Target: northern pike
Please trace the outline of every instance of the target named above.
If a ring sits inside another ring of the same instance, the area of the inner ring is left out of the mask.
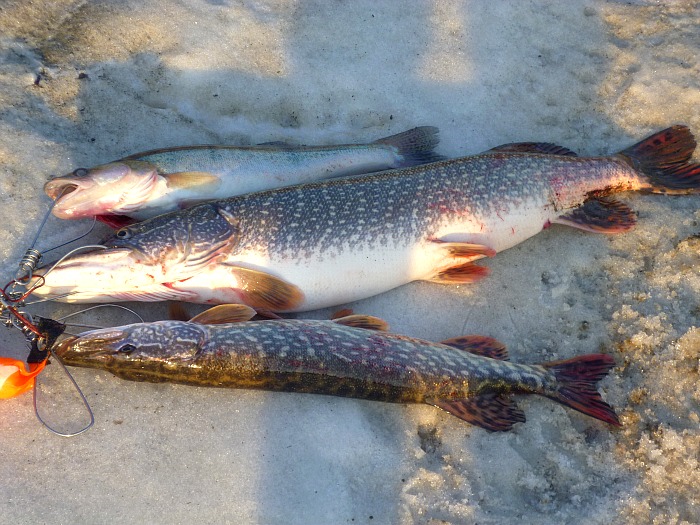
[[[516,423],[525,421],[524,415],[511,398],[510,394],[539,394],[613,425],[620,425],[612,408],[600,396],[594,385],[615,365],[612,357],[602,354],[586,355],[567,360],[533,365],[508,363],[506,349],[497,340],[480,336],[466,336],[435,343],[365,328],[383,326],[379,319],[355,315],[353,321],[288,320],[244,321],[226,324],[202,324],[205,320],[194,318],[195,322],[167,321],[135,324],[92,331],[59,342],[53,352],[70,365],[104,369],[121,378],[135,381],[170,382],[193,385],[322,394],[398,403],[427,403],[438,407],[468,422],[493,431],[507,431]]]
[[[356,144],[329,146],[298,146],[275,143],[248,147],[207,145],[166,148],[135,154],[113,162],[88,169],[79,168],[67,175],[51,179],[43,186],[47,195],[57,201],[52,209],[55,216],[65,219],[77,219],[96,216],[111,225],[124,225],[126,217],[141,220],[203,202],[333,177],[340,177],[410,166],[442,159],[433,150],[439,141],[437,128],[423,126],[367,144]]]
[[[486,275],[487,269],[473,262],[516,245],[557,222],[592,232],[617,233],[631,228],[637,219],[631,209],[607,195],[628,190],[675,193],[697,192],[700,185],[700,165],[689,162],[696,144],[687,126],[674,126],[612,156],[580,158],[552,145],[507,145],[482,154],[370,175],[312,183],[231,198],[160,216],[117,231],[103,243],[104,249],[71,256],[45,274],[45,284],[34,293],[71,302],[153,301],[169,299],[203,303],[244,303],[258,309],[281,312],[311,310],[366,298],[418,279],[448,284],[470,283]]]

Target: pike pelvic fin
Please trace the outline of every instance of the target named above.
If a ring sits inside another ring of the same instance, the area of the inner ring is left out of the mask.
[[[636,215],[629,207],[613,199],[595,198],[590,198],[581,206],[553,220],[552,222],[569,226],[586,231],[596,233],[606,233],[611,234],[624,232],[632,228],[636,223]]]
[[[223,324],[241,322],[247,321],[253,318],[257,313],[254,309],[242,304],[221,304],[208,309],[194,316],[189,322],[200,324]]]
[[[333,322],[346,326],[378,331],[387,331],[389,327],[388,323],[382,319],[373,316],[356,314],[355,314],[332,318]]]
[[[438,271],[428,280],[435,283],[442,284],[471,284],[485,277],[489,274],[489,269],[485,267],[479,266],[470,262],[460,264],[444,269]]]
[[[475,335],[466,335],[445,340],[440,343],[441,344],[449,346],[466,351],[472,354],[484,357],[506,361],[510,359],[505,345],[493,338],[485,336]]]
[[[580,412],[615,426],[620,426],[620,422],[612,407],[603,400],[596,388],[596,383],[604,377],[615,364],[611,356],[603,354],[589,354],[566,360],[544,363],[540,365],[549,369],[555,374],[558,384],[555,394],[544,394],[549,398]]]
[[[433,151],[439,142],[439,131],[437,127],[427,126],[420,126],[401,133],[380,139],[374,142],[374,144],[381,144],[395,147],[401,159],[394,168],[406,167],[444,160],[445,157],[437,154]]]
[[[267,310],[274,312],[290,310],[298,306],[304,300],[304,294],[298,287],[275,276],[261,271],[230,265],[223,265],[229,268],[235,283],[234,287],[244,303],[258,310]]]
[[[693,135],[687,126],[677,125],[661,131],[620,152],[618,155],[634,168],[649,177],[649,191],[656,193],[681,194],[696,193],[700,191],[700,164],[690,161],[697,144]]]
[[[221,182],[217,176],[207,172],[202,172],[192,171],[190,172],[180,172],[164,174],[161,175],[166,181],[168,187],[172,189],[182,189],[207,191],[214,187],[218,186]]]
[[[496,251],[484,245],[460,242],[443,241],[439,239],[433,239],[432,243],[444,252],[445,260],[427,280],[441,284],[466,284],[475,282],[488,275],[489,271],[487,268],[472,264],[472,261],[494,256]]]
[[[497,146],[487,151],[487,153],[492,152],[503,152],[526,153],[537,153],[551,155],[568,156],[577,157],[578,154],[567,148],[551,143],[527,142],[523,142],[519,143],[510,143]]]
[[[523,412],[511,398],[495,393],[486,393],[468,399],[456,401],[436,400],[428,400],[427,402],[469,423],[491,431],[510,431],[516,422],[525,422],[525,416]]]

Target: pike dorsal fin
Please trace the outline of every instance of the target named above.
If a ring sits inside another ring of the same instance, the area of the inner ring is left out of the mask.
[[[449,346],[480,356],[505,361],[509,360],[508,352],[504,344],[493,338],[485,336],[475,335],[466,335],[442,341],[441,344]]]
[[[510,143],[501,145],[488,150],[488,152],[503,152],[526,153],[537,153],[541,154],[565,156],[578,157],[577,153],[567,148],[551,143],[525,142],[520,143]]]
[[[256,311],[248,306],[240,304],[226,304],[213,307],[193,317],[189,322],[200,324],[223,324],[241,322],[247,321],[251,319],[256,315]]]
[[[343,325],[353,327],[379,331],[387,331],[389,327],[387,322],[379,318],[372,316],[356,314],[334,318],[333,322]]]

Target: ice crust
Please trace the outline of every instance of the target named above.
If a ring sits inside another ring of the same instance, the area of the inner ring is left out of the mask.
[[[404,406],[308,395],[210,389],[124,382],[103,371],[73,370],[95,410],[96,426],[81,437],[63,440],[46,432],[33,417],[30,395],[1,402],[0,437],[2,443],[0,521],[10,523],[240,523],[285,524],[378,523],[425,524],[700,523],[700,391],[698,387],[700,335],[699,198],[631,194],[620,197],[640,214],[637,228],[626,234],[607,237],[556,226],[487,262],[492,277],[472,286],[446,287],[420,282],[350,305],[355,311],[385,317],[393,331],[436,341],[472,332],[497,337],[508,345],[512,360],[531,363],[600,351],[612,354],[619,365],[600,387],[621,415],[623,427],[618,431],[543,399],[519,399],[529,421],[507,434],[490,434],[429,406]],[[48,177],[152,148],[197,143],[251,144],[274,141],[320,144],[366,142],[421,124],[441,127],[440,154],[458,157],[512,141],[553,141],[585,155],[612,153],[663,127],[684,122],[700,136],[700,2],[530,2],[254,1],[7,1],[0,8],[0,192],[2,275],[10,280],[48,205],[41,188]],[[45,248],[86,230],[88,224],[49,221],[39,246]],[[127,314],[102,309],[85,321],[106,326],[133,321]],[[2,332],[3,355],[26,356],[24,342],[7,330]],[[79,309],[73,305],[34,306],[35,313],[57,317]],[[164,305],[134,305],[150,321],[165,317]],[[97,241],[108,231],[100,226],[87,241]],[[306,315],[326,319],[330,309]]]

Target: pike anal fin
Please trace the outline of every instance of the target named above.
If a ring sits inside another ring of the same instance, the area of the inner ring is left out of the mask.
[[[606,233],[611,234],[624,232],[632,228],[636,223],[636,215],[628,206],[612,199],[590,198],[581,206],[553,220],[552,222],[569,226],[586,231],[597,233]]]
[[[509,397],[494,393],[486,393],[467,399],[456,401],[438,400],[427,400],[426,402],[435,406],[473,425],[492,431],[509,431],[517,422],[525,422],[525,415],[513,400]]]

